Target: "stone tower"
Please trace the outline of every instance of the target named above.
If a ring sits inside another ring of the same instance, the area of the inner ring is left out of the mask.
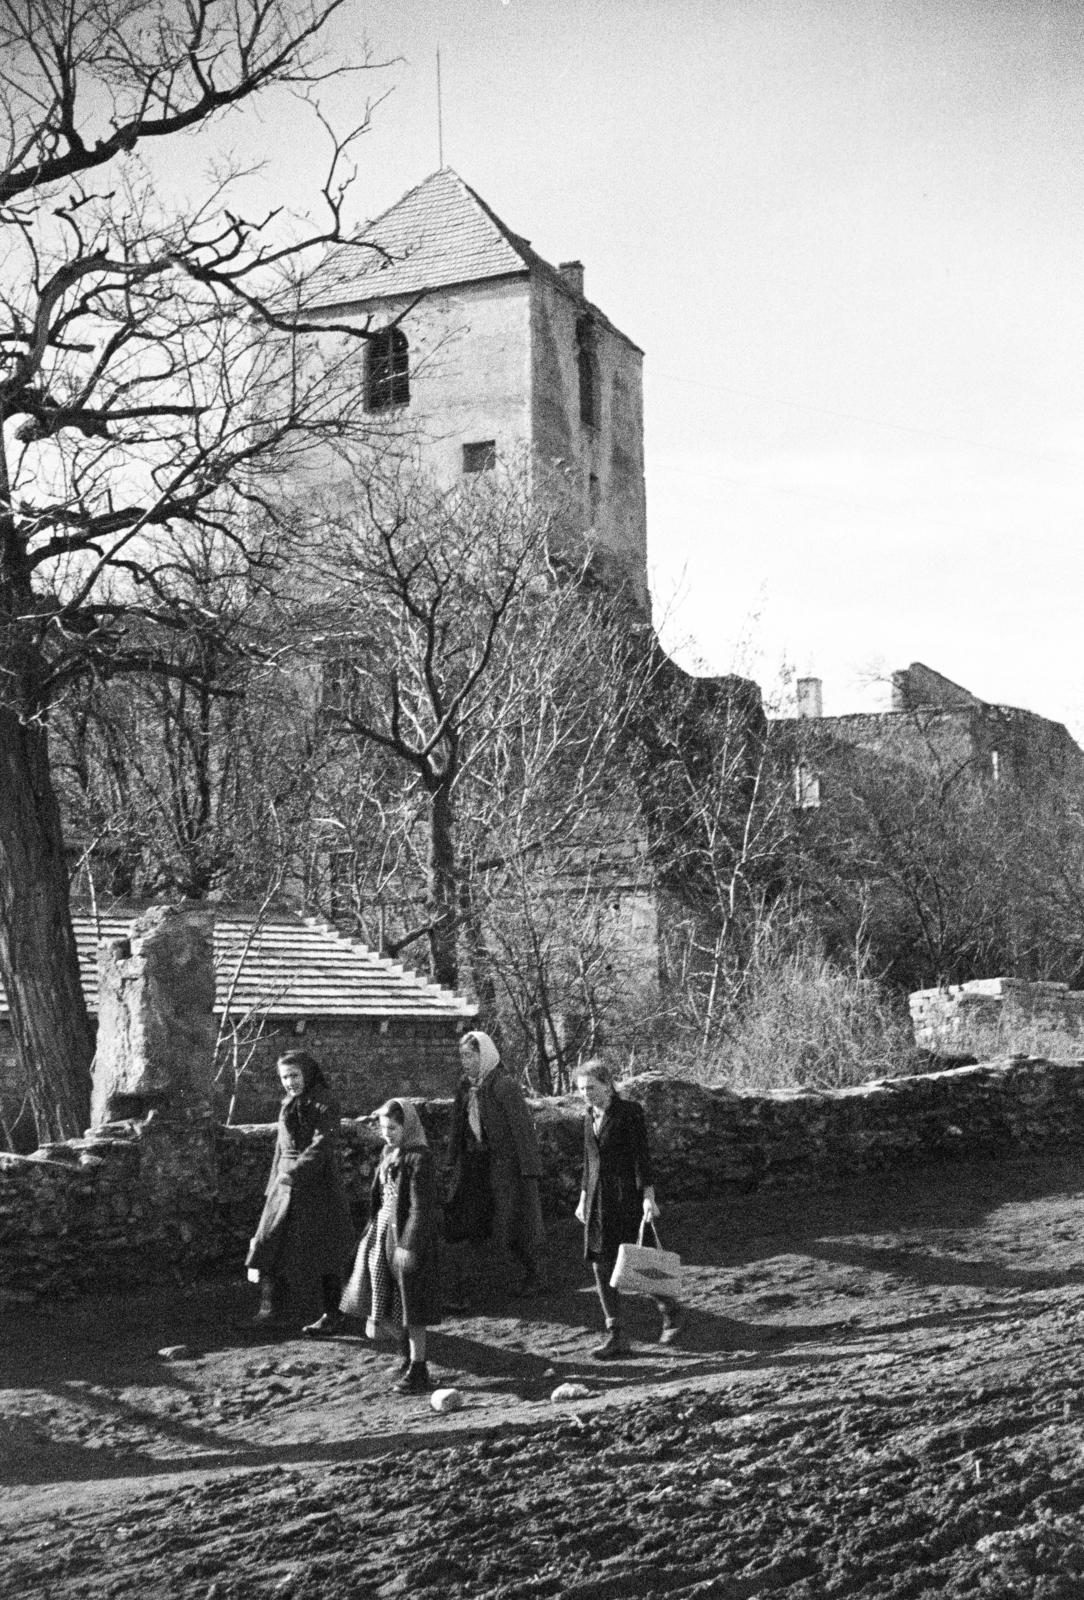
[[[534,470],[555,470],[568,482],[582,518],[584,541],[604,582],[625,588],[646,616],[648,609],[642,401],[642,352],[584,296],[584,268],[578,261],[552,267],[504,223],[455,172],[446,167],[434,173],[363,231],[356,242],[334,248],[303,285],[301,309],[306,319],[373,328],[366,347],[365,403],[385,439],[398,437],[426,470],[444,484],[526,454]]]

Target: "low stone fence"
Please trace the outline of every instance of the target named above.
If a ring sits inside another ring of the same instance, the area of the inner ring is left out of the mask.
[[[645,1104],[661,1201],[694,1200],[774,1186],[831,1185],[857,1175],[951,1158],[961,1162],[1013,1151],[1084,1148],[1084,1063],[1016,1059],[867,1084],[849,1090],[752,1096],[704,1088],[659,1074],[643,1075],[621,1089]],[[0,1287],[16,1300],[93,1289],[118,1289],[240,1264],[260,1210],[276,1132],[272,1123],[188,1133],[185,1138],[154,1121],[112,1125],[88,1138],[23,1157],[0,1156]],[[544,1160],[543,1205],[549,1218],[570,1217],[578,1196],[582,1151],[582,1105],[570,1098],[532,1103]],[[371,1123],[343,1122],[344,1163],[350,1197],[360,1220],[380,1143]],[[423,1122],[439,1157],[446,1139],[451,1104],[444,1101],[422,1105]]]

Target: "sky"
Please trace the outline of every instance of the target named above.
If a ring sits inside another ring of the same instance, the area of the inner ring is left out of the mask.
[[[336,42],[387,64],[327,87],[324,108],[340,124],[373,101],[371,127],[357,147],[351,219],[374,217],[439,165],[435,52],[440,48],[443,158],[548,260],[583,259],[588,296],[643,349],[650,582],[659,630],[674,656],[697,671],[744,671],[769,687],[785,672],[822,677],[827,714],[886,706],[889,671],[921,659],[989,701],[1030,708],[1084,733],[1084,691],[1075,628],[1084,588],[1084,229],[1084,5],[1067,0],[355,0]],[[245,132],[268,158],[267,182],[297,196],[323,156],[306,122],[292,139],[281,108]]]

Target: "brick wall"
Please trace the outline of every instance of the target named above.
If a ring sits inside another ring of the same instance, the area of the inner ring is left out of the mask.
[[[306,1049],[321,1063],[339,1101],[344,1117],[365,1116],[394,1093],[419,1098],[451,1097],[459,1077],[458,1026],[449,1022],[341,1021],[330,1019],[306,1019],[303,1029],[289,1020],[272,1020],[251,1061],[240,1078],[231,1123],[246,1123],[275,1119],[282,1094],[274,1064],[287,1049]],[[219,1110],[225,1119],[232,1083],[232,1073],[228,1068],[219,1080]]]

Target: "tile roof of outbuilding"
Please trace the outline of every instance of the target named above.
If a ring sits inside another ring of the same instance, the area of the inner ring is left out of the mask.
[[[277,915],[265,920],[232,912],[215,916],[214,955],[216,974],[216,1014],[228,1004],[237,1018],[253,1012],[272,1017],[454,1022],[473,1016],[476,1008],[460,995],[430,982],[320,921]],[[73,916],[84,993],[92,1015],[97,1011],[97,941],[127,936],[136,912],[94,917],[77,914]],[[8,1015],[7,1002],[0,985],[0,1018]]]

